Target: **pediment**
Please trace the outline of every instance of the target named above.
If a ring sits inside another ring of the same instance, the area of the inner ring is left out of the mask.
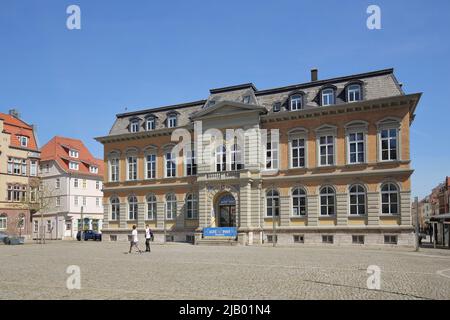
[[[238,115],[242,113],[246,113],[253,112],[261,114],[267,113],[266,108],[258,105],[246,104],[233,101],[221,101],[210,107],[205,107],[205,108],[195,113],[191,117],[191,119],[198,119],[206,117],[220,117],[234,115]]]

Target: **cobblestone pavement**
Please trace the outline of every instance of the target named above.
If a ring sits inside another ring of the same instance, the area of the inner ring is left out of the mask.
[[[63,242],[51,242],[45,245],[29,244],[22,246],[0,246],[0,299],[450,299],[450,251],[425,249],[418,253],[406,250],[373,249],[340,247],[211,247],[180,244],[154,245],[150,254],[127,254],[127,243]],[[69,275],[66,271],[69,265],[78,265],[81,271],[81,290],[68,290],[65,284]],[[381,268],[381,287],[379,291],[367,289],[367,267],[374,264]]]

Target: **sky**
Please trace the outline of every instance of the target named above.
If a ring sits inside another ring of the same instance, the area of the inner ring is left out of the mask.
[[[135,0],[131,1],[81,0],[0,0],[0,112],[16,107],[25,121],[36,125],[40,147],[56,135],[81,139],[96,157],[103,158],[103,146],[92,138],[107,135],[118,113],[205,99],[211,88],[253,82],[259,90],[310,81],[310,68],[319,68],[319,78],[323,79],[393,67],[406,93],[424,92],[411,128],[411,148],[412,166],[415,170],[412,181],[413,196],[423,197],[450,173],[450,107],[448,96],[450,92],[450,2],[446,0],[422,1],[342,0],[289,1],[279,0],[205,0],[161,1]],[[81,10],[81,30],[69,30],[66,26],[68,5],[78,5]],[[373,3],[381,8],[381,30],[367,29],[367,9]]]

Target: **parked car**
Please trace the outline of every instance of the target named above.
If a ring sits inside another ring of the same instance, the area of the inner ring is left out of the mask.
[[[3,240],[6,245],[23,245],[25,242],[25,237],[17,236],[8,236],[3,239]]]
[[[0,232],[0,241],[1,243],[5,243],[5,240],[9,237],[8,234],[7,234],[4,232]]]
[[[85,230],[84,232],[83,230],[83,235],[84,241],[91,240],[98,241],[102,241],[102,235],[98,231],[90,230]],[[76,237],[78,241],[81,241],[81,231],[78,231],[78,232]]]

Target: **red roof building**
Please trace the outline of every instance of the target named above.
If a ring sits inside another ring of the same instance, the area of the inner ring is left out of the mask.
[[[15,117],[9,114],[0,113],[0,119],[3,120],[3,133],[11,134],[10,146],[25,149],[32,151],[38,151],[38,147],[37,144],[33,126],[26,123],[22,120]],[[27,137],[27,145],[21,143],[21,137]]]

